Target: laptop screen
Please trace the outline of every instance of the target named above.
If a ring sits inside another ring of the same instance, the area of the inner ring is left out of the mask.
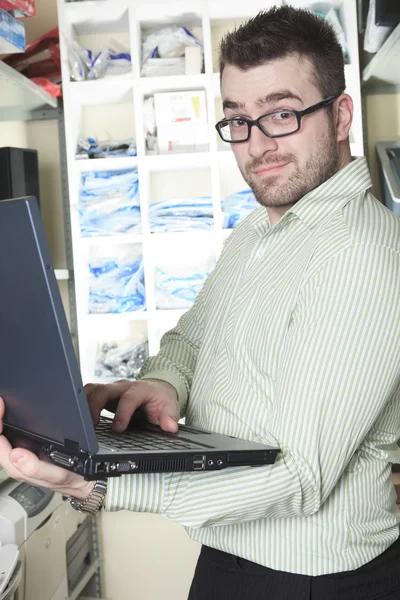
[[[68,440],[79,444],[82,450],[93,453],[99,450],[73,347],[71,338],[51,260],[38,206],[35,198],[22,198],[0,202],[0,393],[6,403],[5,423],[63,445]]]

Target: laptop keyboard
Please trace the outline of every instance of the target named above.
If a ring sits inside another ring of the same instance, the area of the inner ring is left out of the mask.
[[[127,451],[157,451],[180,450],[193,450],[210,448],[210,446],[180,437],[176,437],[172,434],[148,430],[141,431],[140,429],[128,430],[121,433],[114,432],[111,427],[112,421],[104,417],[100,417],[100,421],[96,428],[96,436],[99,443],[110,448]]]

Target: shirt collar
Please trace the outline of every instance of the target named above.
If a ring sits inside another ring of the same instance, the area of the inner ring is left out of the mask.
[[[372,186],[368,165],[365,157],[360,157],[353,160],[334,175],[319,186],[309,192],[298,201],[288,212],[294,214],[307,225],[312,228],[320,222],[326,215],[334,213],[344,207],[349,201],[353,197],[365,191]]]
[[[259,217],[254,225],[258,234],[262,236],[269,230],[286,226],[294,218],[298,218],[310,228],[315,227],[326,215],[330,215],[344,207],[351,198],[363,192],[372,186],[368,165],[365,157],[359,157],[352,161],[319,186],[306,194],[289,210],[285,214],[276,225],[271,226],[266,209],[260,209]]]

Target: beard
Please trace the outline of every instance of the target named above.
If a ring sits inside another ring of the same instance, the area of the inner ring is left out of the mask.
[[[289,153],[264,157],[250,161],[240,170],[244,179],[252,190],[257,201],[264,207],[290,207],[306,194],[320,185],[339,170],[339,154],[335,137],[335,127],[333,121],[329,115],[329,128],[326,135],[320,138],[303,164],[300,164],[297,154]],[[254,171],[263,167],[286,164],[291,162],[295,169],[289,177],[282,181],[282,174],[267,176],[264,180],[255,176]]]

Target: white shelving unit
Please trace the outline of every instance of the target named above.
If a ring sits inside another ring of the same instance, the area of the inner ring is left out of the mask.
[[[400,83],[400,23],[392,32],[378,51],[364,69],[362,75],[362,82],[369,91],[375,87],[385,85],[396,86],[398,90]]]
[[[229,147],[218,142],[214,125],[222,115],[217,58],[218,43],[225,32],[242,21],[273,5],[281,4],[283,0],[248,0],[244,3],[221,0],[105,0],[67,3],[58,0],[60,31],[96,52],[113,39],[130,50],[132,57],[132,72],[127,77],[85,82],[70,81],[65,40],[61,35],[61,49],[68,166],[80,361],[84,382],[94,380],[94,358],[100,344],[114,337],[120,342],[147,336],[151,355],[158,350],[161,335],[175,324],[184,311],[157,309],[155,289],[155,267],[162,262],[194,264],[199,260],[215,262],[220,253],[224,240],[229,233],[222,228],[221,198],[246,188]],[[81,238],[78,212],[79,184],[82,172],[89,170],[116,170],[138,168],[142,230],[141,235]],[[157,91],[204,90],[207,102],[209,145],[208,151],[171,155],[146,155],[143,131],[143,100]],[[147,310],[115,315],[88,315],[88,258],[97,252],[104,253],[123,245],[143,253]],[[202,41],[204,49],[204,72],[195,76],[140,77],[142,35],[150,29],[173,23],[186,26]],[[148,221],[148,208],[156,200],[207,194],[213,198],[214,222],[213,231],[169,234],[151,234]],[[355,104],[355,117],[351,133],[351,148],[354,155],[363,155],[363,144],[357,27],[356,0],[334,0],[329,3],[337,9],[347,37],[349,62],[346,66],[346,84]],[[87,135],[106,136],[112,138],[135,136],[137,144],[137,158],[76,160],[75,153],[78,137]],[[295,0],[290,3],[299,6],[310,6],[311,2]]]

